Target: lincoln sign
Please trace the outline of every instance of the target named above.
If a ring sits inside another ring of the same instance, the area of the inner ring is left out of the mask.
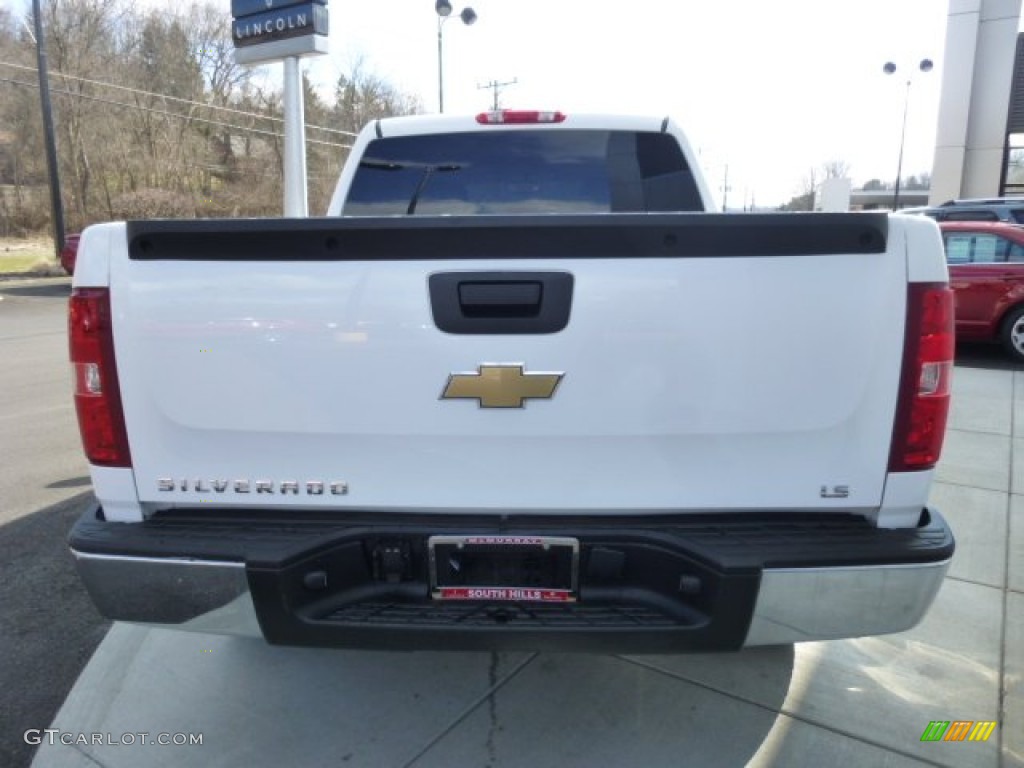
[[[236,60],[240,63],[250,63],[324,51],[328,32],[328,13],[325,0],[314,0],[310,3],[299,0],[232,0],[232,35],[236,51]]]
[[[326,7],[317,3],[305,3],[233,20],[233,37],[236,47],[311,34],[326,35],[328,30],[327,11]]]

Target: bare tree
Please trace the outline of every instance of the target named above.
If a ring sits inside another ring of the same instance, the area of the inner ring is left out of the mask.
[[[850,175],[850,165],[845,161],[837,159],[833,159],[822,164],[820,169],[823,180],[835,178],[848,178]]]
[[[210,3],[170,11],[133,5],[131,0],[43,0],[58,144],[69,227],[75,229],[111,217],[278,215],[282,197],[282,93],[254,83],[247,70],[235,64],[229,25],[223,9]],[[23,66],[24,77],[0,80],[0,185],[13,183],[13,192],[0,187],[2,231],[43,229],[47,223],[46,180],[38,102],[31,75],[34,50],[13,13],[0,8],[0,64]],[[337,131],[355,131],[374,118],[419,110],[418,100],[399,91],[359,63],[339,81],[331,99],[305,84],[310,193],[313,210],[325,206],[351,137]]]
[[[350,67],[348,74],[342,74],[336,83],[334,117],[338,128],[352,132],[357,132],[370,121],[384,117],[414,113],[423,110],[419,100],[402,93],[377,75],[366,71],[365,61],[361,58],[357,58]]]
[[[787,203],[781,206],[781,210],[790,211],[813,211],[819,186],[826,180],[837,178],[848,178],[850,174],[850,167],[848,163],[841,160],[835,159],[823,163],[819,166],[810,168],[807,173],[803,176],[796,195]]]
[[[43,10],[53,71],[64,98],[60,100],[57,111],[58,123],[63,128],[62,175],[72,188],[63,192],[70,201],[69,220],[81,222],[89,218],[93,178],[92,137],[98,133],[110,135],[110,115],[94,99],[97,95],[95,87],[88,81],[109,74],[118,64],[116,41],[117,27],[123,13],[116,0],[70,0],[59,2],[52,0]]]
[[[35,47],[27,31],[26,22],[5,8],[0,10],[0,66],[0,146],[0,235],[18,235],[44,228],[48,221],[48,207],[44,204],[46,173],[38,93],[33,73]]]

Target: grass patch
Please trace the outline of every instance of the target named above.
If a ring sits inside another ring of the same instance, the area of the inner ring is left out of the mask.
[[[48,261],[37,255],[14,255],[0,254],[0,273],[18,273],[32,271],[39,265],[45,265]]]
[[[56,259],[52,244],[43,240],[25,240],[3,239],[0,242],[0,274],[36,273],[41,272],[56,274],[64,274]]]

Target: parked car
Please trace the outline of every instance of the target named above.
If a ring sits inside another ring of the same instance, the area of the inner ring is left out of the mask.
[[[1024,362],[1024,226],[999,222],[960,222],[940,222],[944,242],[951,285],[954,289],[956,305],[956,332],[958,339],[1000,342],[1017,362]]]
[[[988,198],[951,200],[936,206],[908,209],[903,209],[903,213],[918,213],[927,215],[940,222],[967,221],[999,221],[1013,223],[1024,223],[1024,197],[1012,197]]]
[[[78,233],[66,234],[64,245],[60,252],[59,257],[62,266],[68,274],[73,274],[75,266],[80,236]]]

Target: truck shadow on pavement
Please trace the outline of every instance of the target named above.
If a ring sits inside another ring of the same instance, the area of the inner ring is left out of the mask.
[[[86,493],[0,526],[0,603],[3,607],[4,632],[0,632],[0,689],[5,693],[0,700],[0,766],[15,768],[28,765],[36,748],[25,743],[25,730],[47,728],[82,669],[104,637],[110,624],[97,613],[79,580],[66,542],[68,532],[90,499]]]
[[[91,478],[88,476],[81,476],[79,477],[71,478],[64,480],[51,483],[45,487],[49,489],[62,489],[89,486],[91,483]]]

